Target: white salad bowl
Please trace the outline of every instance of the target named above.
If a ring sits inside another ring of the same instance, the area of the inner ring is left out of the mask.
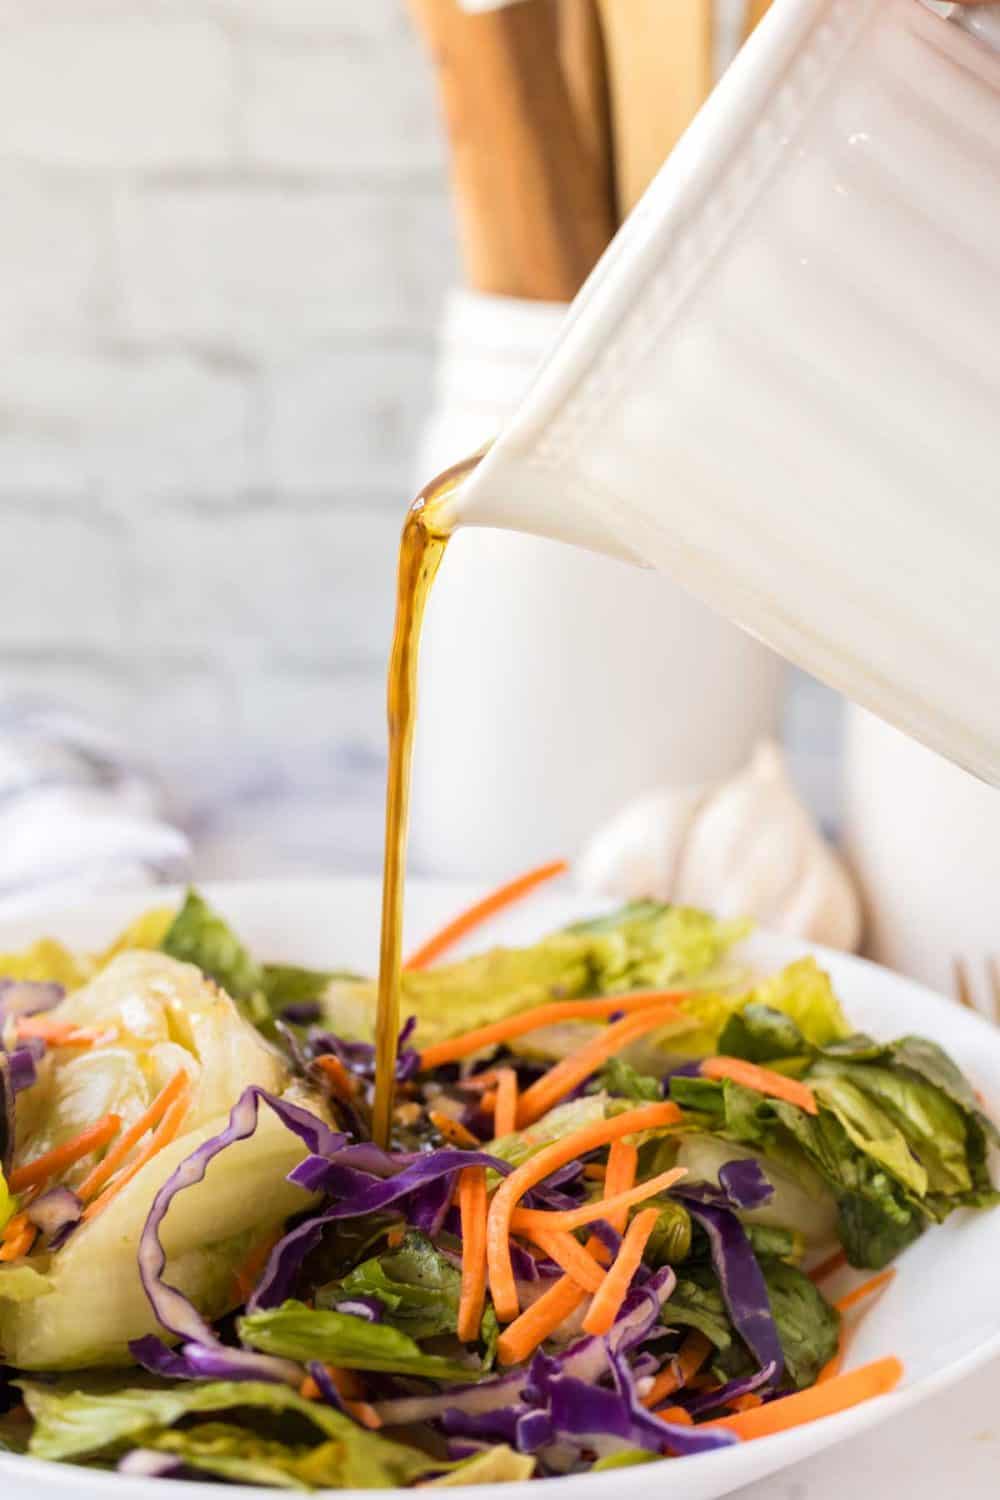
[[[899,1275],[871,1307],[849,1347],[848,1368],[891,1353],[903,1360],[905,1377],[896,1393],[780,1435],[690,1458],[670,1461],[669,1477],[657,1463],[628,1470],[627,1485],[635,1500],[654,1500],[668,1479],[670,1500],[711,1500],[867,1431],[973,1373],[1000,1351],[1000,1212],[956,1213],[945,1224],[929,1231],[899,1259]],[[377,953],[379,892],[374,880],[258,881],[209,887],[207,893],[256,953],[265,959],[372,971]],[[851,1023],[883,1039],[918,1032],[945,1046],[988,1102],[1000,1100],[1000,1030],[918,985],[867,962],[790,939],[758,933],[741,946],[741,957],[769,972],[811,951],[826,966]],[[260,1488],[120,1477],[87,1468],[0,1455],[0,1496],[12,1500],[169,1500],[173,1492],[184,1500],[262,1497]],[[0,925],[0,951],[24,945],[44,932],[83,948],[98,948],[138,912],[175,894],[174,892],[119,893]],[[557,925],[594,913],[599,902],[552,886],[480,929],[469,946],[533,940]],[[413,882],[408,893],[408,938],[417,941],[477,895],[467,887]],[[553,1500],[604,1500],[623,1485],[621,1471],[543,1480]],[[927,1452],[938,1417],[902,1449],[908,1494],[923,1493],[912,1473],[913,1460]],[[462,1489],[479,1500],[527,1500],[525,1483]],[[952,1473],[960,1479],[963,1458],[956,1453]],[[796,1485],[787,1494],[806,1493]]]

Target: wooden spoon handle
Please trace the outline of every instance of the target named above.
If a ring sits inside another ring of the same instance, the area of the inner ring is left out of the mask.
[[[410,0],[410,5],[430,45],[437,69],[452,153],[451,166],[463,258],[470,283],[481,291],[536,299],[571,300],[614,232],[610,204],[588,163],[587,152],[580,139],[559,58],[558,13],[546,0],[526,0],[507,8],[475,15],[462,12],[455,0]]]
[[[623,218],[633,207],[713,86],[713,0],[599,0],[607,51],[615,140],[615,170],[619,213]]]

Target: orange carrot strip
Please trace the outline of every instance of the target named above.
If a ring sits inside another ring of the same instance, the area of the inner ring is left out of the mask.
[[[399,1248],[405,1240],[406,1234],[405,1226],[400,1225],[391,1227],[386,1234],[386,1242],[387,1248],[391,1250]]]
[[[430,1070],[447,1063],[461,1061],[478,1052],[547,1026],[570,1020],[602,1020],[620,1012],[630,1014],[671,1002],[677,1003],[688,995],[690,991],[662,991],[658,990],[618,994],[591,998],[551,1002],[528,1009],[431,1046],[421,1051],[421,1069]],[[472,1087],[476,1079],[465,1080],[465,1087]],[[477,1075],[477,1079],[492,1078],[492,1074]]]
[[[838,1376],[825,1382],[763,1405],[753,1410],[741,1412],[706,1424],[710,1428],[724,1428],[747,1440],[769,1436],[848,1409],[872,1398],[889,1393],[898,1385],[903,1373],[901,1361],[890,1356]]]
[[[345,1103],[352,1103],[355,1096],[355,1081],[341,1060],[332,1054],[325,1054],[315,1059],[316,1065],[326,1076],[331,1085],[333,1093]]]
[[[676,1004],[672,1002],[665,1006],[647,1008],[612,1024],[573,1053],[556,1064],[523,1093],[518,1106],[517,1123],[519,1127],[525,1127],[535,1122],[563,1099],[605,1062],[638,1037],[664,1025],[676,1017]]]
[[[45,1153],[29,1163],[17,1168],[10,1174],[9,1185],[13,1192],[18,1193],[28,1187],[39,1183],[46,1178],[61,1173],[94,1151],[107,1144],[120,1129],[121,1120],[118,1115],[110,1113],[66,1143]]]
[[[452,1144],[464,1148],[480,1149],[482,1144],[478,1138],[462,1123],[444,1112],[432,1109],[428,1111],[428,1117],[430,1121],[444,1138]]]
[[[132,1161],[104,1190],[100,1195],[92,1200],[83,1211],[82,1220],[88,1221],[97,1216],[158,1152],[171,1142],[178,1133],[190,1106],[191,1090],[189,1082],[164,1114],[151,1136]]]
[[[415,951],[404,963],[404,970],[411,971],[426,968],[477,926],[547,881],[566,872],[568,865],[564,860],[557,860],[531,870],[503,885],[461,913]]]
[[[817,1283],[824,1280],[847,1265],[846,1253],[841,1249],[833,1253],[807,1272],[810,1279]]]
[[[363,1401],[345,1401],[345,1409],[358,1421],[360,1425],[371,1430],[376,1430],[382,1426],[382,1419],[370,1403]]]
[[[9,1221],[0,1250],[0,1262],[9,1262],[19,1259],[30,1251],[37,1234],[37,1228],[28,1221],[26,1215],[16,1215],[15,1219],[23,1221],[12,1235],[10,1229],[15,1220]]]
[[[733,1412],[740,1412],[755,1409],[763,1404],[761,1397],[752,1391],[733,1398],[727,1404]]]
[[[709,1356],[712,1346],[706,1336],[697,1330],[691,1330],[684,1340],[676,1356],[671,1362],[669,1367],[658,1374],[649,1390],[642,1400],[644,1406],[652,1408],[681,1388],[687,1385]]]
[[[586,1163],[583,1168],[583,1175],[584,1179],[594,1181],[604,1182],[606,1178],[607,1170],[606,1166],[601,1163]]]
[[[91,1170],[77,1191],[82,1201],[86,1202],[99,1191],[124,1162],[129,1153],[147,1131],[156,1125],[159,1120],[186,1085],[188,1076],[184,1069],[180,1069],[159,1092],[147,1108],[118,1138],[110,1148],[100,1163]]]
[[[604,1279],[603,1284],[596,1292],[583,1323],[583,1332],[594,1335],[603,1335],[609,1332],[619,1312],[642,1258],[642,1254],[659,1217],[657,1208],[650,1208],[637,1214],[627,1230],[618,1253]]]
[[[894,1268],[890,1268],[881,1272],[855,1288],[836,1301],[834,1305],[841,1314],[883,1288],[894,1278],[896,1273]]]
[[[512,1322],[521,1310],[510,1255],[511,1217],[520,1199],[547,1176],[568,1162],[618,1138],[645,1130],[676,1125],[682,1117],[680,1110],[671,1101],[636,1107],[608,1120],[596,1122],[572,1133],[544,1148],[506,1177],[494,1194],[489,1209],[487,1231],[489,1281],[497,1316],[504,1322]],[[541,1227],[567,1227],[548,1222]]]
[[[497,1348],[498,1363],[505,1366],[524,1362],[545,1339],[549,1337],[570,1314],[584,1301],[586,1294],[569,1276],[563,1276],[512,1322],[499,1337]]]
[[[457,1326],[458,1339],[467,1343],[478,1339],[485,1305],[487,1270],[486,1245],[487,1215],[487,1196],[485,1167],[468,1167],[460,1173],[459,1199],[462,1245],[461,1282]]]
[[[634,1144],[624,1139],[620,1139],[612,1142],[609,1150],[607,1169],[605,1180],[605,1199],[617,1196],[633,1187],[638,1167],[638,1151]],[[627,1223],[628,1211],[626,1207],[612,1212],[607,1221],[619,1234],[623,1233]]]
[[[707,1058],[701,1063],[700,1070],[703,1077],[714,1079],[727,1079],[754,1091],[795,1105],[810,1115],[818,1114],[818,1105],[813,1091],[804,1083],[742,1059],[719,1055]]]
[[[596,1259],[570,1234],[557,1231],[549,1232],[541,1231],[534,1232],[531,1237],[541,1250],[552,1260],[582,1289],[594,1294],[601,1289],[606,1279],[606,1273],[599,1265]]]
[[[518,1108],[518,1082],[516,1073],[513,1068],[504,1067],[498,1070],[496,1101],[494,1112],[494,1132],[496,1139],[513,1133],[516,1127]]]
[[[826,1383],[839,1375],[842,1369],[846,1352],[846,1345],[843,1336],[835,1354],[820,1371],[817,1377],[816,1384]]]
[[[496,1089],[490,1089],[482,1094],[480,1098],[480,1110],[485,1113],[494,1113],[497,1101],[497,1093]]]
[[[282,1235],[282,1229],[275,1229],[254,1245],[234,1273],[234,1295],[240,1304],[244,1304],[250,1298],[272,1250]]]
[[[547,1210],[515,1209],[511,1218],[511,1232],[527,1234],[533,1238],[537,1231],[545,1232],[555,1230],[572,1231],[601,1218],[608,1219],[610,1214],[617,1214],[668,1189],[685,1175],[685,1168],[675,1168],[660,1174],[621,1193],[568,1210],[551,1211]]]
[[[664,1408],[654,1414],[664,1421],[675,1425],[694,1426],[694,1420],[686,1409],[678,1406]]]
[[[42,1015],[22,1017],[17,1024],[17,1035],[19,1039],[39,1038],[51,1046],[74,1047],[88,1047],[106,1039],[110,1033],[90,1028],[83,1028]]]

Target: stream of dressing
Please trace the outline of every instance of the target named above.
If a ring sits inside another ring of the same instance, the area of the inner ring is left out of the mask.
[[[439,512],[446,498],[480,460],[478,455],[447,470],[422,491],[407,514],[400,544],[395,625],[388,672],[388,757],[380,951],[375,1036],[375,1089],[372,1133],[377,1144],[387,1149],[390,1143],[400,1012],[404,899],[412,753],[417,704],[417,675],[421,629],[427,597],[447,545],[448,531],[439,521]]]

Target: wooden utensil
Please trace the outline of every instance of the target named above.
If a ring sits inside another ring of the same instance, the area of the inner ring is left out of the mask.
[[[610,223],[616,222],[611,106],[607,72],[606,51],[597,0],[557,0],[559,24],[559,55],[579,139],[593,179],[606,204]]]
[[[480,291],[526,298],[570,301],[610,239],[614,228],[610,198],[592,169],[594,142],[584,143],[559,57],[559,11],[547,0],[526,0],[513,6],[476,15],[463,13],[455,0],[410,0],[411,9],[429,42],[437,70],[452,154],[451,165],[462,253],[469,282]]]
[[[743,31],[744,39],[750,35],[770,8],[772,0],[746,0]]]
[[[614,130],[615,175],[619,216],[624,217],[636,203],[712,87],[714,33],[712,0],[598,0],[605,38]]]

